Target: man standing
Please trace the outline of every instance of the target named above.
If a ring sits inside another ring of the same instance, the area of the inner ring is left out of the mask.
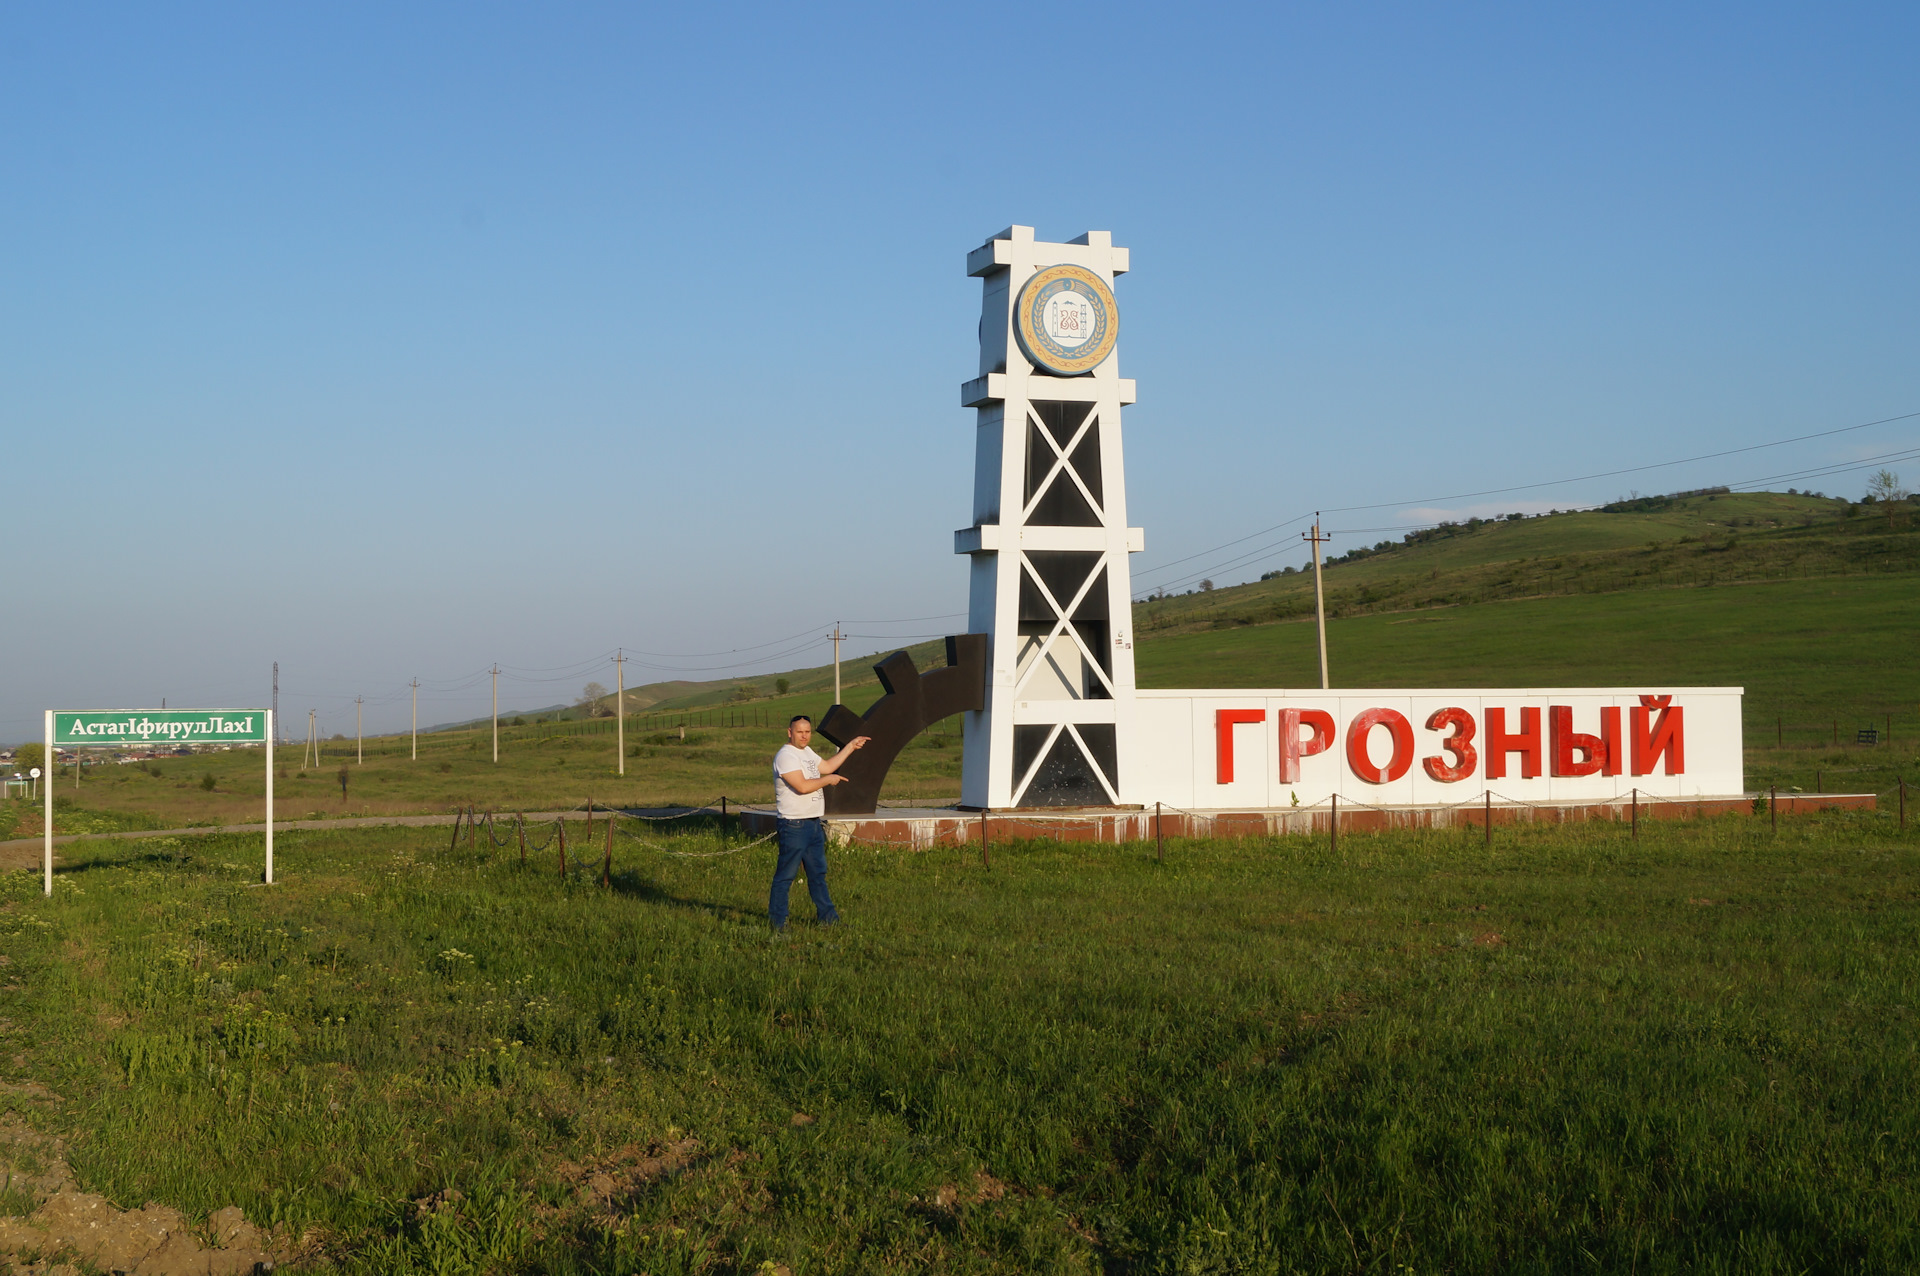
[[[776,753],[773,764],[776,801],[778,860],[769,900],[769,919],[774,932],[785,930],[788,915],[790,890],[798,869],[804,864],[818,923],[829,926],[839,920],[827,887],[824,820],[826,788],[847,781],[835,773],[848,757],[867,743],[870,737],[855,737],[829,760],[823,760],[809,747],[813,728],[809,717],[799,714],[790,720],[787,744]]]

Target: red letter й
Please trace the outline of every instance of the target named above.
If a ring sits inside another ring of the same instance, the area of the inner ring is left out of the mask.
[[[1414,751],[1414,741],[1412,729],[1405,716],[1390,708],[1373,708],[1358,714],[1350,723],[1347,750],[1349,764],[1354,774],[1365,782],[1378,785],[1396,781],[1405,775],[1411,764]],[[1375,766],[1368,751],[1369,737],[1373,728],[1380,725],[1388,726],[1392,739],[1393,751],[1386,768]]]
[[[1669,775],[1684,773],[1683,709],[1671,705],[1672,695],[1656,697],[1642,694],[1640,705],[1630,709],[1632,774],[1638,776],[1651,773],[1656,760],[1665,754],[1665,773]],[[1659,719],[1649,728],[1650,709],[1661,709]]]
[[[1608,745],[1604,737],[1575,733],[1572,729],[1572,706],[1556,705],[1549,708],[1549,728],[1551,763],[1550,774],[1556,777],[1584,776],[1599,772],[1608,760]],[[1577,750],[1582,756],[1576,763],[1574,755]]]
[[[1284,709],[1278,712],[1280,754],[1279,765],[1279,779],[1281,783],[1297,783],[1300,779],[1300,758],[1322,753],[1331,745],[1334,735],[1334,723],[1330,713],[1318,710]],[[1300,740],[1300,729],[1303,724],[1311,729],[1311,736],[1305,741]]]
[[[1520,710],[1521,730],[1515,734],[1507,734],[1505,727],[1505,710],[1501,708],[1487,708],[1486,775],[1491,779],[1506,778],[1506,753],[1521,752],[1521,778],[1537,778],[1541,770],[1542,748],[1539,708],[1525,706]]]
[[[1437,731],[1451,728],[1452,734],[1441,742],[1441,749],[1453,754],[1454,762],[1450,766],[1438,755],[1429,756],[1422,761],[1423,769],[1434,780],[1450,783],[1465,779],[1473,773],[1479,757],[1472,743],[1477,731],[1474,720],[1466,710],[1454,706],[1433,712],[1426,722],[1427,729]]]
[[[1221,709],[1216,711],[1216,783],[1223,785],[1232,783],[1234,778],[1233,727],[1238,724],[1265,722],[1266,710]]]

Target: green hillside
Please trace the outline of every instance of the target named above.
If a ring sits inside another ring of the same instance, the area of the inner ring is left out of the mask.
[[[1599,510],[1444,526],[1340,554],[1323,572],[1329,617],[1526,597],[1605,593],[1648,588],[1920,572],[1920,543],[1911,502],[1881,506],[1813,496],[1762,492],[1642,499]],[[1292,571],[1258,583],[1153,599],[1135,606],[1136,641],[1175,632],[1299,619],[1313,615],[1312,572]]]
[[[1745,714],[1750,745],[1829,743],[1836,729],[1848,741],[1858,728],[1895,722],[1896,738],[1920,736],[1920,667],[1914,659],[1920,627],[1920,589],[1911,575],[1821,579],[1498,601],[1409,612],[1364,614],[1328,622],[1330,678],[1335,687],[1398,686],[1738,685],[1746,687]],[[1142,642],[1136,651],[1139,682],[1146,687],[1313,687],[1318,685],[1316,628],[1309,621],[1177,633]]]

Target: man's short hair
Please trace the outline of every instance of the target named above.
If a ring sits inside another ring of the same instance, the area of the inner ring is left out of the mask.
[[[790,719],[789,724],[789,729],[796,723],[804,721],[812,726],[812,720],[809,715],[803,714],[797,714]]]

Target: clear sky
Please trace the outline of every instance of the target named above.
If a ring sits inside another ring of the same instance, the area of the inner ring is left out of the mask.
[[[368,729],[405,726],[407,679],[420,677],[426,723],[485,711],[487,665],[502,664],[505,708],[567,700],[618,646],[640,655],[630,682],[822,663],[832,621],[849,620],[856,652],[960,627],[965,575],[950,532],[969,521],[973,425],[957,389],[974,371],[979,282],[964,277],[965,251],[1014,221],[1056,240],[1103,228],[1132,250],[1118,357],[1141,397],[1125,418],[1131,521],[1147,530],[1135,592],[1207,572],[1227,584],[1300,559],[1296,530],[1213,548],[1324,507],[1337,552],[1449,514],[1549,509],[1726,481],[1859,495],[1865,473],[1800,474],[1920,446],[1915,419],[1731,457],[1484,497],[1469,494],[1668,461],[1920,411],[1916,7],[1909,5],[503,6],[11,5],[0,10],[0,429],[8,551],[0,614],[0,740],[37,738],[42,708],[263,704],[278,659],[283,713],[351,733],[354,695],[368,697]]]

